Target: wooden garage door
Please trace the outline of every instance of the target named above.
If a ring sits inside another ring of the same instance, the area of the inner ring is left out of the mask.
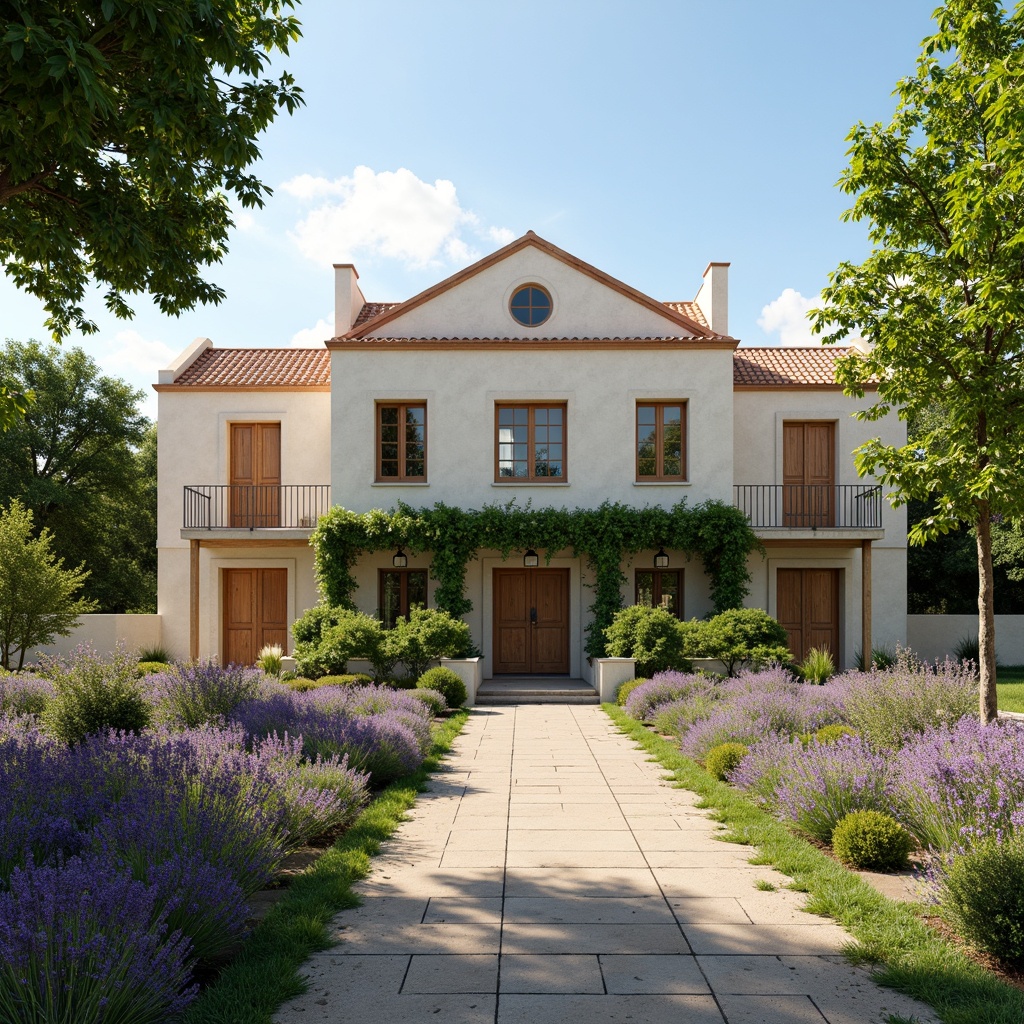
[[[783,425],[783,526],[797,528],[826,527],[835,525],[834,422],[812,422],[786,421]]]
[[[569,571],[565,569],[495,569],[493,583],[494,634],[494,674],[567,674],[569,670]]]
[[[790,650],[796,660],[801,661],[811,648],[828,648],[837,664],[839,660],[839,569],[778,569],[777,574],[777,619],[788,632]]]
[[[277,644],[287,651],[287,569],[225,569],[222,578],[224,615],[222,664],[254,664],[259,651],[266,645]]]
[[[260,422],[256,423],[232,423],[230,429],[230,472],[231,526],[243,528],[266,528],[280,526],[281,442],[280,422]]]

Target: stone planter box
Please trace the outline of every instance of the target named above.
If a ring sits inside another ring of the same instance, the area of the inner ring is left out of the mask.
[[[441,659],[440,663],[442,667],[452,670],[461,678],[466,687],[467,697],[465,706],[472,707],[476,701],[476,695],[482,679],[482,658],[477,657],[466,659]]]
[[[602,703],[610,703],[615,701],[617,688],[623,683],[635,678],[635,659],[629,658],[600,658],[593,660],[594,677],[593,684],[598,693],[599,699]]]

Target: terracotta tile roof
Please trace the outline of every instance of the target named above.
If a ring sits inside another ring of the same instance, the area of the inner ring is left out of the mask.
[[[387,311],[401,304],[397,302],[365,302],[357,315],[353,328],[360,326],[382,313]]]
[[[289,348],[208,348],[174,380],[174,386],[219,387],[313,387],[330,385],[330,354],[324,349]]]
[[[703,312],[698,304],[694,301],[666,301],[664,304],[674,311],[683,315],[694,321],[704,327],[710,327]]]
[[[838,386],[835,377],[835,363],[838,358],[849,353],[850,349],[842,347],[770,347],[758,348],[741,346],[734,352],[734,386],[760,387],[827,386]]]

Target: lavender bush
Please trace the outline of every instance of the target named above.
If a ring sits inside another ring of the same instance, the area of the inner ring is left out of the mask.
[[[8,716],[40,715],[55,693],[54,685],[51,681],[33,673],[24,672],[13,674],[0,674],[0,716]]]
[[[102,860],[72,858],[57,866],[33,866],[13,872],[9,892],[0,892],[0,1019],[9,1024],[157,1024],[181,1012],[195,994],[195,987],[188,987],[187,938],[167,931],[166,915],[156,908],[154,891]]]
[[[823,689],[838,694],[844,706],[843,720],[857,730],[878,750],[897,748],[913,735],[935,726],[948,725],[976,712],[977,686],[971,666],[950,660],[932,665],[919,665],[905,652],[901,652],[895,665],[888,669],[847,673],[833,678]]]
[[[625,704],[625,709],[628,714],[639,721],[647,721],[651,719],[659,706],[699,695],[702,699],[713,698],[716,692],[716,684],[713,677],[697,673],[686,673],[675,671],[664,671],[656,674],[649,680],[638,685],[630,692]]]
[[[147,677],[146,684],[157,707],[157,716],[159,720],[177,728],[194,728],[209,724],[222,724],[243,701],[256,697],[265,678],[260,670],[237,665],[221,667],[211,660],[171,666],[166,670]]]
[[[861,736],[845,736],[834,742],[826,743],[811,742],[802,755],[792,759],[776,790],[776,800],[780,813],[792,820],[803,831],[823,842],[830,842],[833,830],[840,820],[853,810],[873,810],[892,813],[893,797],[886,756],[873,750]]]
[[[1024,736],[1017,724],[997,721],[984,726],[972,715],[951,725],[932,728],[913,738],[895,757],[893,767],[894,793],[898,817],[923,847],[939,851],[952,851],[971,846],[974,837],[997,836],[1012,831],[1024,805]]]
[[[772,808],[775,804],[777,791],[782,781],[790,775],[793,762],[804,755],[805,748],[801,740],[788,734],[770,733],[749,747],[748,753],[734,770],[728,774],[728,781],[744,789],[761,805]]]

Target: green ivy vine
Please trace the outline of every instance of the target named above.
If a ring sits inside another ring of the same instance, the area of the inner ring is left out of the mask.
[[[375,510],[360,514],[337,506],[321,519],[312,536],[318,585],[329,603],[351,609],[357,584],[353,571],[361,554],[403,547],[414,553],[431,553],[430,576],[437,582],[435,605],[459,618],[473,608],[464,591],[467,566],[480,549],[498,550],[506,559],[512,551],[534,548],[548,558],[570,549],[575,557],[584,557],[593,575],[592,621],[587,631],[586,651],[592,656],[604,655],[604,630],[622,605],[623,559],[638,552],[665,547],[702,559],[716,612],[741,606],[748,589],[747,556],[760,545],[742,512],[720,501],[707,501],[691,508],[684,500],[670,508],[630,506],[607,502],[596,508],[577,509],[519,506],[513,501],[506,504],[489,504],[478,510],[453,507],[440,502],[431,507],[413,508],[401,502],[393,511]]]

